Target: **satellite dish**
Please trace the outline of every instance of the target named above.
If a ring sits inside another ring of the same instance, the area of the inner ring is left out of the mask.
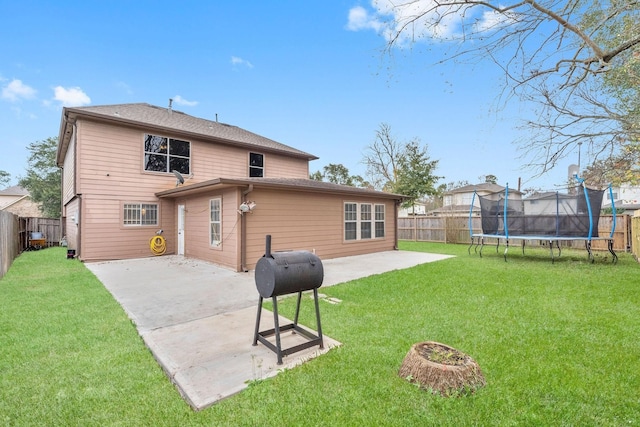
[[[184,184],[184,179],[182,175],[176,170],[172,170],[173,173],[176,177],[176,187],[182,184]]]

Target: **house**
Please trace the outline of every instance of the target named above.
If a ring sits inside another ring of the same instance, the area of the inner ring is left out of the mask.
[[[28,191],[20,186],[12,186],[0,191],[0,210],[10,212],[20,217],[43,217],[39,204],[33,201]]]
[[[398,212],[398,216],[402,218],[413,216],[423,216],[427,214],[427,203],[420,201],[416,201],[412,206],[406,207],[401,207]]]
[[[637,210],[640,210],[640,187],[630,185],[628,182],[617,186],[612,186],[611,191],[607,190],[604,195],[602,203],[602,209],[612,208],[612,195],[615,208],[621,212],[627,212],[631,213]]]
[[[453,215],[468,216],[471,208],[472,200],[473,202],[473,213],[479,215],[480,213],[480,202],[476,196],[474,200],[474,193],[480,196],[495,198],[504,197],[505,191],[505,187],[491,183],[480,183],[482,184],[467,185],[453,189],[443,194],[443,205],[441,208],[431,211],[430,214],[435,215]],[[522,192],[509,188],[509,197],[518,200],[522,200]]]
[[[159,232],[166,240],[166,253],[202,259],[239,271],[251,270],[265,251],[265,235],[272,235],[272,250],[308,250],[325,259],[397,249],[397,210],[404,197],[400,195],[309,180],[309,163],[315,156],[232,125],[195,117],[173,110],[143,103],[63,108],[56,163],[62,168],[62,201],[67,243],[82,261],[111,260],[151,256],[150,241]]]

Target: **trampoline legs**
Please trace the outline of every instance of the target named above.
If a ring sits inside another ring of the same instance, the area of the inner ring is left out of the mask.
[[[585,243],[586,249],[588,253],[588,258],[591,263],[595,263],[595,259],[592,253],[591,246],[591,242],[590,240],[586,240]]]
[[[506,243],[504,252],[503,257],[504,255],[504,261],[507,262],[507,254],[509,247],[509,241],[510,240],[506,239]]]
[[[614,252],[613,247],[613,240],[611,239],[609,240],[608,241],[608,251],[612,254],[613,258],[612,261],[614,264],[617,263],[618,259],[618,257],[616,253]]]

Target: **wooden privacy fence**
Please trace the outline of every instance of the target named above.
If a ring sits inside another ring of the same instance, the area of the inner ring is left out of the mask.
[[[469,220],[468,216],[446,216],[428,217],[422,216],[398,218],[398,239],[403,240],[452,243],[470,243]],[[631,251],[632,240],[631,233],[631,217],[624,215],[616,215],[616,229],[614,233],[614,240],[613,249],[617,251]],[[609,236],[613,219],[613,215],[601,215],[599,222],[599,232],[601,236]],[[568,241],[561,243],[564,247],[584,248],[584,241]],[[481,218],[473,216],[472,223],[474,233],[481,233]],[[606,242],[594,241],[591,249],[598,250],[607,250]],[[545,244],[545,241],[532,240],[529,245]],[[640,227],[640,222],[636,222],[636,227]]]
[[[2,278],[6,273],[14,260],[21,251],[19,237],[19,231],[20,227],[18,217],[10,212],[0,211],[0,278]]]
[[[631,218],[631,250],[636,260],[640,261],[640,216],[635,216]]]
[[[28,218],[20,218],[21,224],[21,229],[19,238],[21,249],[22,250],[29,248],[29,240],[32,232],[41,233],[46,242],[45,247],[58,246],[62,237],[61,220],[53,218],[46,218],[30,217]]]
[[[4,211],[0,211],[0,278],[4,276],[9,269],[13,261],[21,252],[30,248],[30,244],[29,240],[32,232],[41,233],[45,241],[44,247],[58,246],[62,236],[61,223],[60,219],[28,217],[30,218],[21,218],[9,212]]]

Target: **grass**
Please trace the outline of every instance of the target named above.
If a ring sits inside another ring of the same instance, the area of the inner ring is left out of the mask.
[[[594,264],[587,262],[585,251],[563,251],[562,257],[552,264],[546,251],[528,249],[526,257],[513,248],[506,263],[492,248],[486,248],[482,257],[467,254],[467,246],[402,242],[402,249],[451,254],[457,257],[321,289],[321,293],[343,300],[340,304],[321,303],[323,332],[344,345],[298,368],[283,372],[275,378],[251,383],[248,389],[201,412],[192,412],[160,369],[118,304],[81,262],[66,260],[63,249],[51,249],[21,254],[0,284],[0,425],[182,425],[343,425],[347,426],[392,425],[490,425],[509,426],[532,425],[590,425],[603,426],[640,425],[640,293],[638,287],[640,266],[626,253],[615,266],[598,253]],[[399,367],[411,344],[427,340],[440,341],[468,354],[480,364],[488,385],[469,397],[447,398],[430,395],[396,375]],[[303,304],[301,323],[314,327],[313,304]],[[292,316],[296,299],[288,298],[278,304],[282,315]]]

